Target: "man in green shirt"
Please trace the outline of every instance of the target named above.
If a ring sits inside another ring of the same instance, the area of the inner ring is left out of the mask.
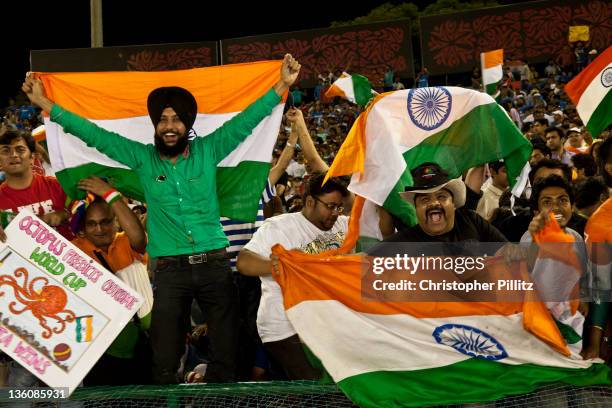
[[[139,176],[148,206],[147,232],[149,239],[147,251],[151,257],[158,258],[154,279],[154,297],[153,318],[150,329],[153,352],[153,380],[160,384],[177,382],[176,374],[180,357],[184,350],[184,339],[189,320],[191,301],[195,298],[207,317],[211,351],[211,359],[204,381],[209,382],[225,382],[234,380],[238,319],[238,296],[226,255],[227,240],[219,221],[219,206],[216,191],[216,166],[246,138],[263,118],[267,117],[299,75],[300,64],[288,53],[282,63],[280,78],[273,88],[239,114],[209,135],[188,140],[197,112],[196,100],[187,90],[175,87],[158,88],[149,95],[147,105],[155,130],[155,145],[144,145],[108,131],[64,109],[47,98],[41,81],[31,76],[27,78],[22,88],[32,102],[50,114],[51,120],[62,126],[65,131],[78,137],[88,145],[130,168]]]

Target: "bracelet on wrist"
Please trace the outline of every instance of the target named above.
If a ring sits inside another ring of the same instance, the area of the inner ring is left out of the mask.
[[[113,203],[121,198],[121,195],[117,190],[111,189],[104,193],[102,197],[109,205],[112,205]]]

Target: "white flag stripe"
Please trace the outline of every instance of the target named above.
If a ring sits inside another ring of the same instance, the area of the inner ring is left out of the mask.
[[[512,365],[533,364],[551,367],[588,368],[594,361],[586,361],[576,354],[570,358],[552,350],[548,345],[524,330],[522,313],[509,316],[490,315],[476,316],[459,316],[444,318],[418,318],[408,315],[381,315],[358,313],[337,301],[332,300],[320,301],[303,301],[287,311],[293,326],[315,355],[325,362],[325,367],[337,383],[348,377],[369,372],[386,371],[409,371],[442,367],[472,358],[449,346],[437,343],[432,334],[435,328],[445,324],[454,324],[472,326],[485,332],[497,340],[509,355],[498,362]],[[332,325],[335,329],[332,334],[328,329]],[[347,341],[338,341],[339,337]],[[351,361],[350,366],[344,363]]]
[[[356,102],[352,77],[348,73],[343,73],[343,76],[336,80],[333,85],[337,86],[339,88],[343,91],[345,95],[348,100],[354,103]]]
[[[89,147],[81,140],[64,132],[62,128],[45,117],[45,123],[50,157],[55,172],[93,162],[110,167],[121,168],[127,167],[111,159],[94,149]],[[270,115],[265,118],[254,128],[253,133],[219,164],[220,167],[233,167],[246,160],[269,163],[271,159],[270,155],[265,152],[271,152],[277,138],[283,111],[284,104],[280,104],[275,107]],[[142,116],[133,118],[110,120],[91,120],[98,126],[144,144],[152,144],[154,140],[154,129],[149,116]],[[224,114],[198,114],[194,126],[196,133],[201,137],[209,134],[239,113],[237,112]]]
[[[605,87],[602,83],[601,74],[597,74],[584,91],[576,107],[577,112],[584,123],[588,123],[595,110],[605,97],[610,89],[610,87]],[[602,72],[612,67],[612,63],[610,63]]]
[[[500,65],[491,68],[483,69],[482,73],[483,83],[485,86],[489,84],[497,83],[498,81],[502,80],[503,74],[502,66]]]

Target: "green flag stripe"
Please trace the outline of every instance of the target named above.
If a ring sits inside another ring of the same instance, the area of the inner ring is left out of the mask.
[[[81,342],[82,340],[82,331],[81,318],[77,318],[76,321],[76,340],[77,342]]]
[[[356,103],[361,106],[365,106],[372,97],[372,88],[370,83],[368,79],[361,75],[355,74],[351,75]]]
[[[77,183],[82,179],[95,175],[99,177],[107,178],[109,183],[123,194],[139,201],[144,201],[144,196],[141,184],[137,175],[132,170],[110,167],[95,163],[89,163],[80,166],[64,169],[56,173],[56,177],[64,190],[69,197],[75,199],[83,199],[85,196],[85,192],[77,188]]]
[[[602,364],[595,364],[587,369],[573,369],[537,366],[532,364],[512,365],[480,359],[471,358],[467,360],[447,366],[424,370],[371,372],[349,377],[337,383],[343,392],[355,403],[361,407],[412,407],[468,403],[496,400],[511,395],[517,395],[532,392],[542,385],[561,382],[577,386],[604,385],[612,384],[612,377],[610,368]]]
[[[271,167],[271,163],[267,163],[252,161],[244,161],[235,167],[217,167],[217,193],[221,215],[236,220],[247,222],[254,222],[256,218],[259,202],[265,187],[269,172]]]
[[[410,204],[399,196],[399,193],[404,191],[406,186],[411,186],[413,182],[409,169],[407,169],[402,175],[387,197],[383,205],[383,206],[387,211],[400,219],[406,226],[413,226],[417,224],[416,214],[414,206]]]
[[[405,152],[403,156],[407,164],[407,168],[387,197],[383,205],[385,209],[402,220],[406,225],[411,226],[416,224],[416,216],[414,207],[401,199],[398,193],[403,192],[406,186],[410,186],[413,182],[410,171],[422,164],[428,162],[435,162],[448,171],[451,177],[455,178],[460,176],[467,169],[489,162],[504,159],[510,184],[512,187],[532,152],[531,144],[522,135],[519,130],[497,104],[489,104],[478,106],[463,117],[457,120],[446,129],[429,137],[413,148]]]
[[[496,103],[478,106],[444,130],[429,137],[418,145],[403,154],[409,169],[413,169],[426,162],[435,162],[448,171],[451,177],[456,178],[464,171],[472,167],[501,159],[505,161],[510,186],[514,185],[522,169],[530,156],[532,148],[530,143],[500,107]]]
[[[589,121],[586,125],[589,131],[593,137],[597,137],[606,127],[612,123],[612,92],[608,92],[602,100],[590,117]]]
[[[578,334],[576,332],[572,327],[559,321],[555,319],[554,320],[562,335],[568,344],[575,344],[582,340],[582,337]]]
[[[217,167],[217,192],[221,216],[225,216],[237,220],[248,222],[255,222],[259,200],[264,190],[271,164],[254,161],[245,161],[234,167]],[[107,178],[112,185],[123,194],[136,200],[144,202],[145,198],[139,178],[132,170],[105,166],[95,163],[88,164],[63,170],[56,173],[56,177],[69,197],[76,199],[81,199],[85,197],[84,192],[77,188],[78,181],[93,175]]]
[[[498,91],[499,87],[499,82],[495,82],[497,83],[486,84],[485,89],[487,94],[491,95],[495,95]]]

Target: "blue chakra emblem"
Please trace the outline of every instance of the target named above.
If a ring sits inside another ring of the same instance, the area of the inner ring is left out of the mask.
[[[407,107],[409,116],[413,123],[421,129],[429,131],[437,128],[443,124],[448,118],[451,110],[452,102],[452,97],[449,91],[443,87],[429,87],[412,89],[408,93]]]
[[[508,357],[506,350],[497,340],[490,335],[474,327],[456,324],[446,324],[436,328],[432,334],[437,343],[449,346],[463,354],[473,357],[494,361],[501,360]]]
[[[608,67],[602,72],[601,77],[601,82],[603,86],[607,88],[608,87],[612,86],[612,67]]]

